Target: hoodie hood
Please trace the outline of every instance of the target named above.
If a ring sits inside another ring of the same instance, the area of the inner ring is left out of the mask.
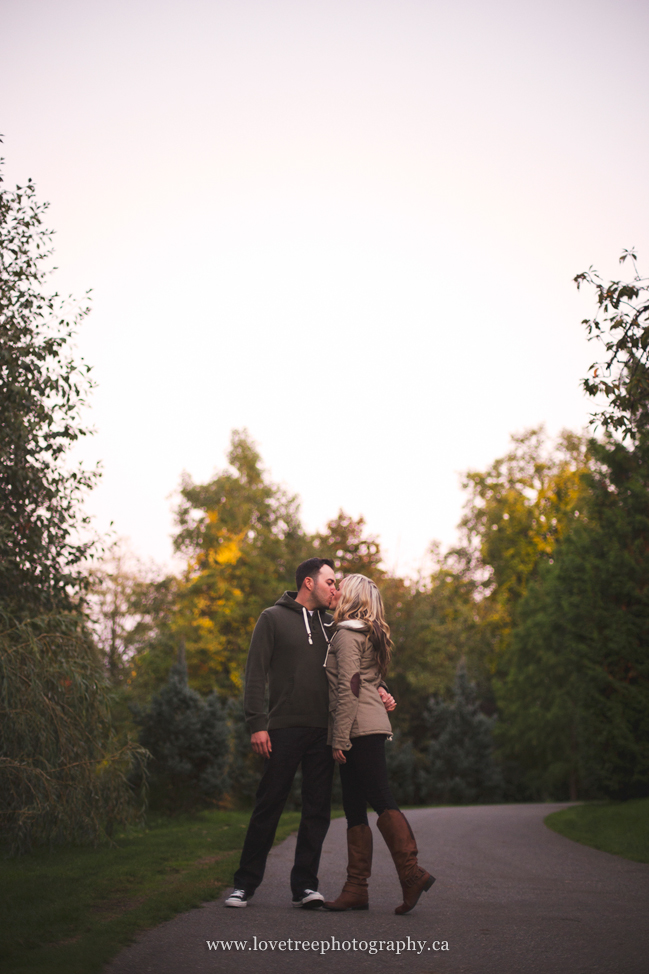
[[[276,602],[275,605],[286,607],[301,614],[302,612],[303,606],[298,603],[296,599],[298,593],[286,591]]]
[[[297,592],[287,591],[276,601],[275,605],[285,607],[303,615],[305,611],[308,613],[304,606],[296,601]],[[332,617],[327,609],[314,610],[319,614],[321,619],[325,626],[330,627],[333,622]]]

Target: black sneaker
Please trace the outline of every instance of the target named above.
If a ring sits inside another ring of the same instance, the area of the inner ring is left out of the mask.
[[[294,896],[292,902],[293,907],[308,909],[316,909],[321,907],[324,901],[324,897],[319,892],[308,889],[304,889]]]
[[[248,895],[244,889],[234,889],[232,893],[225,901],[224,906],[229,907],[241,908],[247,906]]]

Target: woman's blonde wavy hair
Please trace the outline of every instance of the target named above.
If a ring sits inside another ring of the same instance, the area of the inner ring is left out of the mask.
[[[366,624],[369,630],[368,634],[376,655],[381,677],[385,679],[389,666],[392,649],[389,626],[385,620],[383,602],[378,588],[372,580],[360,574],[352,574],[344,578],[341,584],[341,596],[335,611],[334,621],[338,623],[348,620],[357,620]]]

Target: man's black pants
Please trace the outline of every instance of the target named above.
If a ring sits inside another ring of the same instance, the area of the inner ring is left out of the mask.
[[[294,863],[290,879],[293,896],[305,889],[318,890],[318,870],[322,846],[330,821],[331,791],[334,766],[331,747],[327,745],[327,730],[323,728],[289,727],[269,731],[272,747],[271,756],[266,762],[242,851],[239,868],[235,874],[234,885],[251,895],[263,879],[267,857],[273,843],[277,826],[298,768],[302,764],[302,810]]]

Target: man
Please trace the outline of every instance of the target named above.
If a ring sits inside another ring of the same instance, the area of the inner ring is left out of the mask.
[[[290,882],[294,906],[309,909],[320,907],[325,898],[318,891],[318,870],[322,846],[329,826],[332,778],[334,767],[331,749],[327,744],[328,713],[328,684],[324,666],[333,619],[325,610],[335,607],[338,597],[333,563],[330,559],[312,558],[299,565],[296,571],[296,592],[287,592],[271,607],[263,611],[254,629],[246,666],[244,708],[253,750],[265,758],[266,762],[234,881],[235,889],[225,902],[227,907],[245,907],[263,878],[267,857],[273,843],[277,826],[298,767],[302,766],[302,812]],[[386,693],[383,701],[392,709],[394,700]],[[265,711],[266,683],[269,688],[268,715]]]

